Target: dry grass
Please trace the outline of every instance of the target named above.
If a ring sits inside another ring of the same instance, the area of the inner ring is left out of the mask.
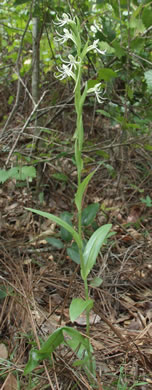
[[[139,390],[150,390],[152,386],[151,363],[152,355],[151,342],[152,330],[151,275],[152,271],[151,260],[151,221],[152,209],[144,206],[139,198],[152,195],[151,154],[144,149],[144,144],[149,142],[142,137],[138,140],[131,137],[122,142],[119,128],[109,129],[109,123],[105,120],[102,135],[98,122],[95,123],[94,134],[85,138],[93,141],[90,150],[86,142],[84,155],[92,158],[92,162],[86,162],[87,171],[99,161],[97,150],[103,150],[109,153],[109,159],[107,163],[114,167],[112,172],[106,163],[100,167],[89,186],[86,198],[86,204],[96,201],[100,203],[101,207],[97,221],[99,225],[111,221],[116,234],[103,249],[92,272],[92,276],[102,276],[103,282],[100,288],[91,288],[90,293],[95,302],[94,313],[99,317],[91,327],[91,340],[94,350],[97,366],[97,389],[102,390],[116,390],[121,366],[124,366],[124,380],[131,384],[138,380],[147,381],[146,385],[139,386]],[[62,346],[54,353],[52,367],[47,360],[34,371],[31,378],[24,377],[23,372],[32,344],[40,348],[40,342],[46,339],[51,332],[62,324],[72,325],[69,319],[68,308],[72,297],[83,296],[83,286],[78,267],[67,257],[65,249],[58,251],[47,244],[42,233],[46,230],[54,229],[58,232],[57,228],[26,211],[24,207],[37,207],[31,188],[16,188],[13,180],[3,185],[1,192],[1,221],[0,266],[1,270],[0,285],[6,288],[7,296],[0,301],[1,309],[0,319],[1,343],[7,344],[8,358],[1,365],[1,372],[0,377],[2,389],[6,390],[7,379],[10,374],[17,375],[17,379],[21,389],[85,389],[91,389],[86,376],[78,369],[72,367],[72,363],[75,359],[74,354]],[[58,214],[64,210],[71,211],[72,204],[71,197],[75,189],[75,178],[73,168],[69,156],[64,164],[62,159],[58,161],[57,165],[47,165],[43,185],[47,184],[44,202],[40,207],[44,210]],[[51,179],[46,182],[46,178],[50,177],[53,171],[59,170],[62,166],[69,176],[69,184],[59,184]],[[85,334],[85,326],[75,322],[75,327]],[[88,118],[86,114],[86,127]],[[94,139],[96,144],[93,148]]]

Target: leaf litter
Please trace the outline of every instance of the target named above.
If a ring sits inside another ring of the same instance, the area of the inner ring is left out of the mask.
[[[152,210],[140,201],[140,187],[144,190],[146,199],[147,191],[151,196],[152,190],[152,176],[141,178],[141,173],[138,169],[139,164],[146,164],[147,153],[150,162],[152,156],[147,152],[145,157],[144,148],[140,139],[141,148],[130,152],[128,164],[123,164],[121,170],[117,164],[118,154],[110,150],[111,159],[109,163],[114,167],[115,179],[111,174],[110,167],[102,166],[94,176],[87,192],[85,207],[92,203],[99,202],[100,208],[96,218],[99,226],[105,223],[112,223],[115,234],[110,240],[109,246],[105,245],[91,274],[91,278],[102,278],[101,286],[91,286],[91,296],[94,300],[95,306],[91,315],[91,341],[94,348],[99,382],[112,390],[116,388],[114,383],[115,377],[119,377],[121,365],[125,368],[125,374],[131,381],[140,379],[148,384],[139,386],[139,390],[150,389],[152,384],[151,366],[152,352],[151,338],[152,332],[151,273],[152,275],[151,256],[152,243],[151,234],[151,224]],[[21,388],[27,388],[26,380],[22,376],[23,368],[27,361],[32,339],[39,347],[40,339],[45,340],[50,333],[62,325],[74,326],[85,334],[85,320],[82,314],[72,325],[69,317],[68,308],[72,298],[79,292],[79,296],[83,298],[83,287],[79,272],[79,267],[67,256],[65,248],[58,249],[50,246],[45,237],[59,237],[58,227],[28,212],[24,207],[37,208],[37,202],[30,187],[16,187],[16,183],[11,179],[2,186],[0,203],[1,213],[1,219],[0,264],[1,268],[0,289],[5,288],[7,292],[0,301],[1,312],[0,317],[1,345],[5,346],[8,353],[7,361],[11,361],[12,367],[5,363],[4,368],[3,383],[5,383],[6,375],[10,375],[4,388],[11,383],[17,388],[16,379],[16,373],[20,374]],[[58,159],[58,170],[69,177],[69,181],[58,182],[52,176],[56,171],[55,167],[47,165],[47,173],[44,177],[43,183],[47,188],[43,202],[38,205],[45,211],[58,215],[65,210],[71,212],[71,195],[75,188],[75,171],[68,157],[66,165],[66,172],[63,172]],[[84,389],[89,388],[80,372],[74,372],[71,366],[75,356],[67,351],[67,347],[61,346],[55,354],[54,373],[47,362],[46,368],[55,386],[56,380],[63,385],[64,390],[79,380]],[[98,151],[109,145],[113,138],[117,144],[115,133],[111,128],[107,119],[105,134],[96,128],[96,142],[98,146]],[[37,388],[41,388],[48,383],[44,370],[39,378],[39,372],[35,371],[33,375]],[[89,149],[87,153],[89,158],[94,154],[95,165],[100,156]],[[56,120],[56,125],[60,130],[60,124]],[[119,141],[119,128],[116,132]],[[94,145],[94,139],[92,134],[92,145]],[[124,162],[126,150],[124,145]],[[13,367],[14,374],[10,372]]]

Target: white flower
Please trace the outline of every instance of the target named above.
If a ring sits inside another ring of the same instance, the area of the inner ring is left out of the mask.
[[[68,31],[70,30],[66,29],[63,29],[63,34],[59,34],[56,30],[56,32],[59,38],[55,38],[55,40],[61,43],[61,44],[65,42],[69,39],[73,41],[76,46],[77,44],[77,43],[75,39],[73,34]]]
[[[87,92],[88,94],[91,93],[95,93],[96,98],[98,102],[98,103],[102,103],[104,99],[105,100],[107,100],[102,97],[100,97],[101,93],[101,83],[97,83],[93,88],[89,88]]]
[[[59,26],[60,27],[61,27],[65,25],[73,22],[73,21],[70,16],[69,14],[63,13],[62,18],[63,19],[61,19],[57,17],[57,20],[59,21],[55,22],[53,23]]]
[[[103,54],[101,55],[105,54],[106,50],[102,51],[99,49],[97,45],[98,45],[99,41],[99,39],[98,39],[94,41],[92,45],[88,46],[87,51],[88,52],[92,50],[93,50],[99,53],[99,54]]]
[[[69,65],[61,64],[63,65],[59,68],[58,66],[57,69],[60,74],[55,76],[57,77],[55,78],[60,78],[58,79],[62,80],[68,77],[72,77],[76,82],[76,77],[74,73],[70,67]]]
[[[74,68],[76,71],[77,65],[79,65],[81,63],[81,59],[80,59],[77,61],[73,55],[70,54],[68,55],[69,61],[63,60],[61,57],[62,62],[66,64],[69,69],[72,70]]]

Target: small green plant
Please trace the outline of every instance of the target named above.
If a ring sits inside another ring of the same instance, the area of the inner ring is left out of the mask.
[[[68,241],[74,240],[75,250],[78,252],[82,279],[84,283],[85,299],[79,297],[72,300],[69,310],[70,319],[73,323],[85,310],[86,316],[86,337],[81,335],[76,329],[66,326],[61,327],[51,334],[46,342],[43,343],[40,350],[31,349],[29,360],[24,370],[24,374],[28,374],[43,360],[47,358],[51,359],[51,353],[62,343],[68,344],[76,354],[78,359],[74,364],[83,368],[87,373],[90,380],[95,376],[95,362],[92,347],[90,343],[90,311],[93,306],[93,301],[89,295],[88,276],[95,263],[101,247],[108,235],[111,228],[111,224],[107,224],[95,230],[87,242],[84,238],[83,232],[83,228],[92,222],[98,209],[98,205],[90,205],[83,211],[83,202],[85,193],[88,185],[92,177],[96,171],[91,172],[82,180],[83,163],[82,152],[84,138],[83,121],[82,115],[84,102],[88,94],[95,93],[98,102],[102,102],[101,91],[101,85],[96,79],[90,88],[90,82],[86,82],[83,88],[82,75],[84,60],[88,52],[92,50],[102,53],[98,47],[98,40],[95,40],[90,46],[88,40],[83,46],[81,38],[81,28],[79,20],[76,16],[73,20],[69,15],[63,13],[63,19],[58,19],[57,26],[62,27],[68,24],[68,29],[64,27],[62,35],[57,32],[57,40],[62,44],[68,40],[74,44],[76,53],[75,57],[69,53],[68,58],[68,62],[62,59],[62,64],[58,71],[57,77],[62,80],[67,77],[71,77],[74,81],[75,85],[74,91],[75,95],[75,108],[77,117],[75,134],[73,139],[74,143],[75,160],[77,169],[77,178],[78,184],[75,196],[75,203],[77,210],[77,230],[72,224],[72,216],[68,213],[63,214],[59,217],[49,213],[29,208],[27,209],[39,215],[47,218],[58,224],[61,228],[61,238]],[[66,332],[68,339],[64,337]]]
[[[145,204],[147,208],[148,207],[152,207],[152,200],[147,194],[146,198],[140,198],[141,202]]]
[[[139,386],[145,385],[147,383],[145,382],[137,382],[139,381],[134,382],[134,384],[130,386],[129,385],[128,383],[125,383],[124,372],[124,367],[120,367],[120,372],[117,384],[116,390],[132,390]]]
[[[36,176],[36,169],[32,166],[18,166],[11,168],[7,170],[3,169],[0,169],[0,183],[3,183],[9,179],[15,179],[18,181],[23,181],[29,179],[27,180],[31,181],[33,177],[34,179]]]

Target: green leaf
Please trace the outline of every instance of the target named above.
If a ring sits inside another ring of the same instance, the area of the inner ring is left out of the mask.
[[[144,7],[142,14],[142,20],[146,28],[149,28],[152,24],[152,9],[151,11],[150,7]]]
[[[36,177],[36,171],[35,167],[31,166],[23,166],[18,168],[18,172],[13,176],[17,179],[15,180],[19,180],[23,181],[29,177],[32,178]]]
[[[8,294],[8,293],[5,286],[0,286],[0,299],[4,299]]]
[[[62,226],[60,230],[61,234],[61,238],[65,241],[68,242],[72,240],[72,234],[66,229]],[[60,218],[64,221],[67,222],[71,227],[72,225],[72,224],[71,220],[73,216],[68,212],[64,212],[60,214]]]
[[[14,5],[15,6],[16,6],[32,1],[30,0],[15,0]]]
[[[83,208],[82,215],[82,225],[87,226],[91,224],[96,216],[97,213],[99,209],[99,203],[95,203],[91,204],[84,209]]]
[[[77,264],[80,264],[80,258],[78,245],[74,242],[73,242],[70,248],[69,246],[67,249],[67,253],[70,258]],[[84,251],[85,245],[86,247],[87,240],[84,239],[83,242],[83,246],[82,250]]]
[[[11,105],[14,99],[14,96],[10,96],[8,100],[8,104]]]
[[[74,242],[71,247],[67,248],[67,253],[68,255],[76,264],[80,264],[80,259],[79,250],[77,244]]]
[[[107,82],[114,78],[118,77],[117,76],[116,71],[115,73],[112,69],[108,68],[101,68],[98,74],[98,79],[101,80],[107,81]]]
[[[118,41],[114,41],[112,44],[112,46],[115,50],[115,53],[116,57],[120,58],[119,59],[124,56],[125,56],[126,53],[124,49],[121,47],[119,42]]]
[[[24,208],[26,209],[37,214],[46,218],[56,223],[60,226],[61,226],[67,230],[72,234],[73,238],[77,244],[79,246],[77,247],[82,247],[82,243],[81,238],[80,238],[78,233],[76,232],[72,226],[71,226],[66,222],[60,218],[50,213],[45,212],[38,210],[30,208]]]
[[[33,371],[34,369],[35,368],[36,368],[38,364],[40,359],[39,358],[38,353],[37,355],[37,350],[34,350],[32,349],[29,354],[29,358],[28,362],[25,367],[24,371],[24,375],[26,375]]]
[[[58,249],[62,249],[64,247],[63,242],[59,239],[57,239],[53,237],[47,237],[49,238],[45,238],[45,239],[49,244]]]
[[[56,329],[43,344],[41,348],[38,352],[40,357],[42,358],[43,356],[43,359],[45,354],[48,358],[52,352],[64,341],[63,330],[62,326],[61,328]]]
[[[109,155],[108,153],[103,150],[99,150],[95,151],[95,154],[102,157],[107,160],[108,160],[110,156]]]
[[[152,70],[147,70],[149,71],[144,72],[145,79],[147,84],[147,88],[149,92],[152,92]]]
[[[11,178],[15,178],[17,180],[23,180],[23,181],[29,177],[32,178],[36,177],[36,169],[32,166],[24,166],[20,167],[14,167],[6,171],[7,170],[0,170],[0,182],[4,183],[7,179]]]
[[[64,326],[64,327],[59,328],[52,333],[49,337],[43,344],[40,350],[32,349],[30,352],[29,360],[26,366],[24,371],[24,375],[26,375],[33,371],[32,370],[38,366],[39,362],[45,359],[50,359],[52,352],[60,345],[64,342],[64,332],[65,332],[70,336],[71,340],[66,340],[66,344],[68,344],[74,351],[80,344],[80,347],[82,343],[83,348],[80,348],[80,352],[78,349],[77,355],[80,359],[82,356],[82,352],[86,351],[86,355],[88,352],[88,340],[83,336],[75,329],[68,327]],[[91,346],[90,344],[90,349],[92,352]]]
[[[87,339],[83,336],[75,329],[67,326],[65,330],[71,338],[66,340],[66,345],[67,343],[70,347],[76,354],[81,361],[83,363],[77,364],[83,366],[84,370],[86,367],[87,369],[86,373],[88,374],[88,368],[90,372],[90,356],[88,352],[88,347],[91,352],[92,365],[93,371],[93,373],[95,377],[96,370],[96,366],[94,356],[92,355],[93,351],[92,345],[90,343],[88,339]]]
[[[81,208],[83,195],[85,191],[85,189],[86,189],[89,182],[96,171],[95,169],[94,171],[89,174],[82,182],[79,186],[76,193],[75,198],[75,203],[79,212],[80,212]]]
[[[68,182],[68,176],[62,173],[55,173],[51,176],[54,178],[59,181]]]
[[[40,350],[32,349],[30,352],[30,357],[28,362],[24,370],[24,375],[26,375],[30,373],[34,368],[36,368],[40,361],[44,360],[45,359],[50,358],[51,353],[61,344],[63,343],[64,339],[62,328],[60,328],[56,330],[49,337],[46,342],[44,342]]]
[[[147,194],[146,198],[140,198],[141,202],[146,204],[147,207],[152,207],[152,200]]]
[[[93,287],[98,287],[102,284],[103,280],[103,279],[99,277],[96,277],[90,281],[90,286]]]
[[[150,151],[152,151],[152,145],[148,144],[144,144],[144,149]]]
[[[74,299],[73,299],[70,305],[69,312],[71,322],[74,322],[86,309],[90,310],[93,306],[93,300],[90,299],[84,300],[81,298],[76,298]]]
[[[9,172],[3,169],[0,169],[0,183],[4,183],[9,177]]]
[[[111,224],[107,224],[97,229],[90,238],[85,248],[83,255],[84,262],[84,266],[85,270],[83,275],[83,271],[81,269],[81,273],[83,280],[87,280],[86,279],[89,273],[93,267],[95,263],[97,257],[101,247],[108,233],[112,226]]]
[[[109,118],[111,118],[111,115],[107,112],[105,110],[99,109],[95,111],[98,113],[100,113],[100,114]]]

